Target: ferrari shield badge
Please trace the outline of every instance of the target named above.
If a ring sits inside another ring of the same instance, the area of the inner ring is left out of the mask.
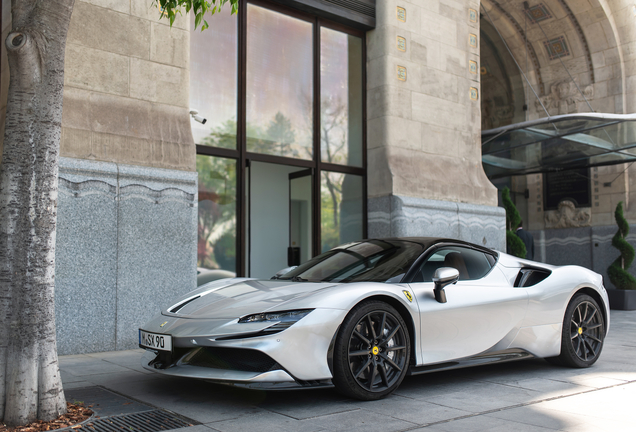
[[[163,322],[160,326],[161,328],[165,326],[168,322],[169,321],[167,321]]]
[[[408,302],[412,302],[413,298],[410,292],[406,290],[403,290],[403,292],[408,300],[410,301]]]

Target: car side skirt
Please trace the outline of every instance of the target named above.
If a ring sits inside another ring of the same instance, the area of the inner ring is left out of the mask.
[[[515,348],[494,352],[485,353],[457,360],[428,365],[410,367],[407,375],[416,375],[433,372],[463,368],[481,365],[491,364],[534,358],[535,356],[524,350]]]

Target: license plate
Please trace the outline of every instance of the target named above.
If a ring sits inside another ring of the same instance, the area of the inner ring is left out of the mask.
[[[139,345],[143,347],[157,350],[170,351],[172,350],[172,341],[170,335],[159,334],[149,333],[139,329]]]

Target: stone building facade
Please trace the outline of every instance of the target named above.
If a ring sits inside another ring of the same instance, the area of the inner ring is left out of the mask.
[[[482,16],[482,50],[482,130],[554,115],[593,112],[615,114],[628,114],[636,112],[634,93],[636,58],[634,51],[636,40],[636,8],[627,1],[563,0],[529,3],[527,10],[521,1],[483,0]],[[536,243],[535,259],[554,264],[579,264],[603,274],[609,284],[606,269],[619,254],[611,245],[611,239],[617,229],[613,215],[617,205],[622,200],[627,218],[631,224],[636,223],[636,209],[633,199],[636,168],[632,163],[597,167],[554,174],[533,174],[494,181],[498,187],[508,184],[527,228],[533,232]],[[562,196],[551,193],[561,185],[567,189]],[[525,80],[511,57],[518,61],[531,86]],[[565,187],[566,177],[580,179]],[[631,233],[627,240],[634,244],[636,238]],[[501,39],[507,43],[511,56]]]
[[[209,18],[210,30],[192,32],[190,17],[179,17],[171,29],[148,0],[76,0],[67,44],[60,177],[56,269],[58,339],[60,354],[133,348],[137,344],[137,327],[178,295],[195,287],[196,266],[229,270],[241,275],[267,277],[297,254],[303,260],[341,242],[363,237],[398,236],[440,236],[458,238],[501,250],[505,248],[505,216],[498,204],[497,188],[485,175],[481,161],[481,130],[541,116],[536,103],[501,41],[505,40],[529,77],[551,114],[589,110],[568,80],[562,60],[597,111],[631,113],[636,72],[634,10],[626,0],[550,0],[528,6],[547,11],[543,32],[527,20],[522,1],[388,0],[288,0],[241,2],[238,16],[221,15]],[[543,204],[544,175],[530,175],[506,180],[542,252],[536,255],[550,263],[567,259],[549,253],[584,243],[604,253],[576,259],[594,269],[605,265],[613,209],[618,201],[626,201],[629,220],[636,221],[635,206],[629,206],[631,165],[591,169],[589,207],[571,210],[591,215],[583,227],[549,228],[550,221],[560,221]],[[9,72],[2,53],[0,127],[3,123]],[[2,34],[6,37],[10,24],[10,0],[2,0]],[[190,113],[192,108],[208,120],[204,128]]]

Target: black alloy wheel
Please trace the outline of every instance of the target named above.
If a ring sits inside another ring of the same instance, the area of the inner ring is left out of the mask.
[[[408,369],[410,356],[410,341],[408,329],[400,314],[390,305],[380,301],[369,301],[356,306],[345,319],[337,338],[334,354],[334,383],[339,391],[348,396],[363,400],[375,400],[386,396],[395,390],[401,383]]]
[[[597,361],[601,352],[605,335],[605,328],[603,315],[596,301],[591,296],[580,294],[574,297],[566,310],[563,324],[561,350],[561,354],[557,357],[550,359],[552,362],[567,366],[580,368],[589,367]]]

